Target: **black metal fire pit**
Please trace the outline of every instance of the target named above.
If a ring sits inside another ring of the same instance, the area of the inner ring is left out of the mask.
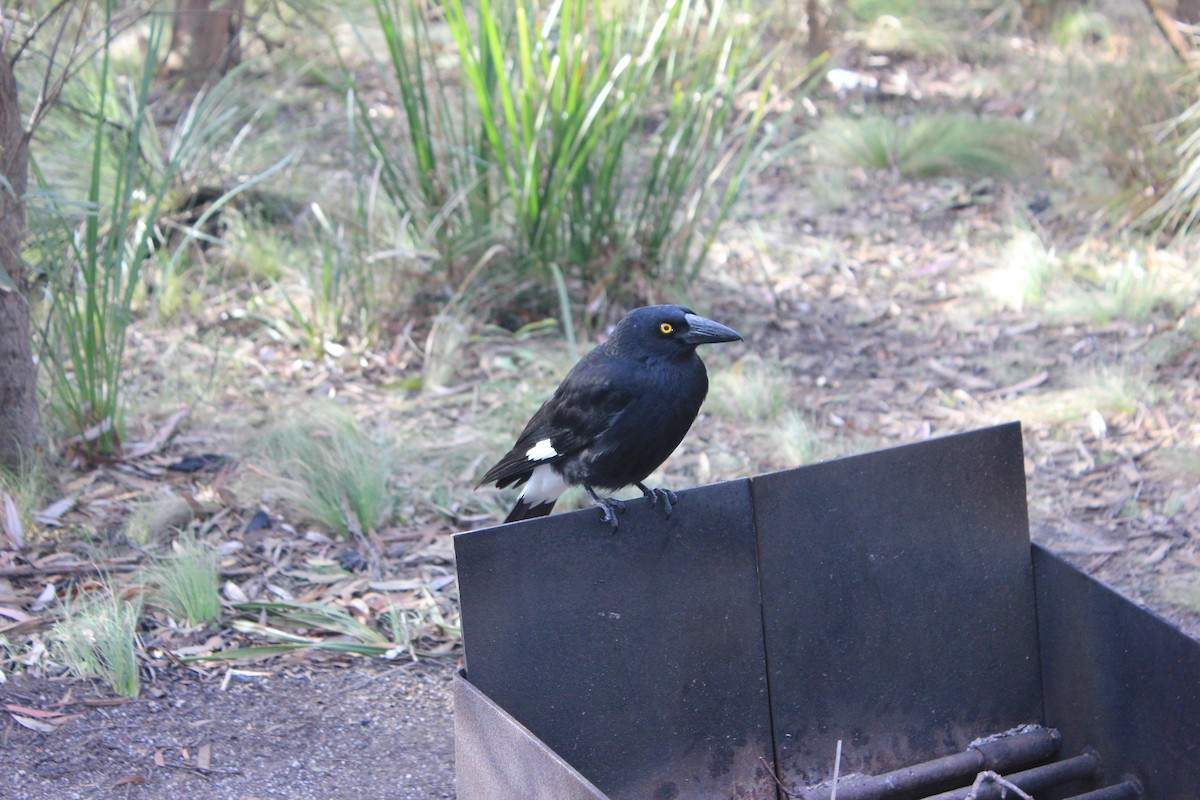
[[[456,686],[458,796],[463,800],[666,800],[831,798],[838,741],[838,800],[992,798],[1014,784],[1041,800],[1197,800],[1200,796],[1200,644],[1029,542],[1020,427],[1013,424],[683,493],[669,521],[642,501],[630,504],[615,535],[591,509],[455,537],[467,660]]]

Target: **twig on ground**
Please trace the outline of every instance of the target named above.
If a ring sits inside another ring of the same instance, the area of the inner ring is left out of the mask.
[[[234,769],[228,770],[220,770],[209,768],[205,768],[194,765],[186,764],[164,763],[162,767],[190,771],[205,777],[239,775],[244,774],[239,770]]]
[[[106,562],[74,563],[57,564],[41,566],[34,565],[10,567],[0,567],[0,577],[9,578],[30,577],[40,575],[62,573],[95,572],[107,573],[136,571],[139,567],[137,561],[127,560],[114,560]],[[136,558],[140,562],[140,555]]]

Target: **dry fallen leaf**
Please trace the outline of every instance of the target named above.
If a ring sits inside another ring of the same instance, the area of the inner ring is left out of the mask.
[[[18,714],[10,713],[11,718],[22,726],[34,731],[45,734],[53,733],[58,729],[55,725],[36,719]]]
[[[33,618],[24,612],[18,609],[0,606],[0,616],[6,617],[17,622],[27,622]]]
[[[8,492],[2,494],[3,513],[0,517],[0,526],[17,549],[23,548],[25,542],[24,531],[19,512],[14,501]]]
[[[126,704],[131,702],[131,698],[125,697],[117,697],[115,698],[86,698],[81,702],[88,707],[112,707]]]
[[[10,712],[20,714],[25,716],[43,719],[48,719],[63,716],[62,712],[48,711],[12,704],[6,704],[5,709]]]
[[[75,507],[76,501],[74,497],[69,496],[60,499],[43,509],[34,514],[35,521],[42,525],[53,527],[58,527],[62,525],[61,517]]]
[[[54,583],[47,583],[33,604],[29,607],[31,611],[36,612],[44,610],[56,598],[56,591]]]
[[[223,594],[229,601],[237,603],[248,602],[249,598],[245,591],[235,582],[227,580],[222,589]]]
[[[373,581],[369,583],[369,588],[379,591],[387,592],[406,591],[412,591],[422,588],[422,582],[417,579],[393,579],[395,580]]]

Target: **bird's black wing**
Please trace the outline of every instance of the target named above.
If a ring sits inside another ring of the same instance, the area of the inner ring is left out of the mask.
[[[634,399],[626,366],[616,359],[605,357],[593,351],[571,370],[551,398],[544,403],[532,417],[510,451],[484,475],[477,486],[495,482],[498,488],[522,484],[538,465],[557,463],[590,447],[612,422]]]

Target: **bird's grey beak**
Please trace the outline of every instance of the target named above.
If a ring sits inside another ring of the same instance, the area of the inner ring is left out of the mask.
[[[696,345],[707,343],[714,343],[734,341],[742,341],[742,336],[732,329],[714,321],[694,314],[685,314],[685,319],[690,329],[680,337],[683,342]]]

